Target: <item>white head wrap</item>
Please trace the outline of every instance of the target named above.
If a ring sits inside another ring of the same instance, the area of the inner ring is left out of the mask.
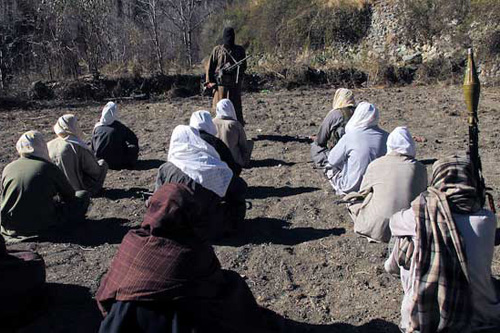
[[[28,157],[32,156],[36,157],[41,158],[49,162],[51,161],[49,155],[47,145],[41,133],[37,131],[28,131],[22,135],[19,139],[16,144],[16,149],[21,157]]]
[[[83,138],[83,133],[79,126],[78,122],[77,117],[71,114],[66,114],[58,119],[58,120],[54,126],[54,131],[58,136],[62,138],[66,141],[76,144],[84,148],[89,149],[88,145],[83,141],[82,136]]]
[[[237,120],[236,114],[233,103],[228,99],[222,99],[217,103],[216,108],[216,118],[220,118],[224,117],[234,119],[232,120]]]
[[[355,100],[352,91],[348,89],[342,88],[340,88],[336,90],[333,101],[333,109],[339,109],[351,106],[355,106]]]
[[[105,106],[102,111],[101,117],[99,122],[96,123],[94,127],[103,126],[107,126],[111,125],[114,121],[118,120],[119,116],[117,104],[113,102],[108,102]]]
[[[203,131],[214,136],[217,135],[217,129],[215,125],[212,120],[212,118],[209,112],[205,110],[200,110],[202,111],[197,111],[193,113],[190,119],[190,126],[198,130],[199,131]]]
[[[399,126],[394,129],[390,134],[387,140],[387,154],[394,151],[403,155],[414,157],[416,156],[416,148],[415,143],[411,135],[411,134],[406,126]]]
[[[346,133],[354,129],[360,129],[372,127],[377,125],[379,120],[379,112],[377,108],[372,104],[365,102],[361,102],[356,108],[353,115],[348,122],[345,129]]]
[[[189,126],[179,125],[174,130],[171,137],[168,155],[168,161],[172,163],[197,183],[212,191],[221,197],[225,196],[227,189],[232,178],[233,173],[226,163],[220,160],[220,156],[213,147],[200,138],[197,130]]]

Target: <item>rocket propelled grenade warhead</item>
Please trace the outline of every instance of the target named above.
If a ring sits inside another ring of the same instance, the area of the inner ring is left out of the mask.
[[[469,113],[469,123],[477,120],[477,114],[480,92],[480,84],[474,60],[472,49],[468,49],[468,55],[466,71],[464,79],[464,84],[463,86],[465,102]]]

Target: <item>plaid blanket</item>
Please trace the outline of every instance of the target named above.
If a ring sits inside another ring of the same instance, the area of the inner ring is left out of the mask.
[[[476,189],[469,160],[461,157],[454,156],[437,161],[433,167],[433,175],[431,186],[412,203],[416,218],[416,230],[418,242],[413,254],[416,259],[415,276],[413,287],[414,293],[411,309],[411,315],[409,332],[418,331],[424,333],[449,331],[456,332],[469,329],[472,306],[470,296],[468,271],[463,243],[453,218],[452,213],[470,214],[480,209],[480,202],[476,193]]]

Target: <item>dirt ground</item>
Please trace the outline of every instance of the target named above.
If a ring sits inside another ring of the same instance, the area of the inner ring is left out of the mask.
[[[399,310],[402,294],[399,280],[384,272],[383,264],[387,254],[387,244],[371,244],[353,233],[351,222],[345,207],[332,204],[337,198],[323,177],[309,162],[309,144],[303,137],[315,134],[322,119],[330,109],[334,87],[245,94],[243,100],[248,136],[256,141],[252,166],[241,174],[249,185],[248,199],[254,205],[247,215],[241,235],[219,242],[215,248],[223,267],[236,271],[244,277],[260,304],[290,319],[289,331],[306,332],[398,332]],[[48,304],[35,320],[27,324],[20,332],[92,332],[97,330],[101,319],[93,297],[124,234],[140,223],[145,210],[141,191],[152,191],[157,168],[166,159],[169,136],[176,125],[187,123],[192,112],[210,107],[210,100],[205,97],[154,102],[120,103],[121,120],[137,133],[141,146],[140,161],[137,170],[110,171],[106,180],[104,196],[93,199],[86,223],[70,234],[51,241],[17,244],[11,248],[34,248],[46,259],[49,294]],[[413,134],[426,138],[425,142],[418,143],[418,159],[438,158],[450,153],[465,150],[467,142],[465,107],[460,87],[431,86],[381,89],[373,88],[355,90],[357,101],[368,100],[381,110],[381,126],[388,131],[399,125],[408,125]],[[16,158],[15,143],[22,132],[33,129],[42,131],[48,140],[53,137],[52,127],[58,117],[66,113],[76,114],[85,133],[89,136],[100,114],[101,105],[95,103],[54,106],[37,110],[20,110],[0,111],[0,169]],[[500,88],[484,88],[480,105],[481,152],[485,177],[488,185],[492,187],[497,206],[500,201],[500,169],[496,167],[500,142],[497,130],[500,124]],[[493,271],[496,277],[500,277],[500,250],[496,249]]]

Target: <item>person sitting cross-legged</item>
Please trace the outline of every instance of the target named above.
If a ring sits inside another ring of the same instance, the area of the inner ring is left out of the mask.
[[[126,168],[133,168],[138,160],[139,147],[138,138],[131,129],[119,121],[118,110],[118,106],[113,102],[108,102],[102,111],[100,121],[96,123],[92,135],[91,147],[97,158],[105,160],[111,169],[118,170]]]
[[[7,165],[3,171],[1,183],[1,231],[8,241],[22,240],[28,237],[35,237],[66,226],[80,222],[84,219],[90,200],[89,192],[83,191],[75,192],[62,171],[50,161],[46,143],[41,133],[36,131],[28,131],[21,136],[16,145],[20,158]]]
[[[389,242],[391,236],[389,226],[389,220],[392,215],[400,210],[409,208],[412,201],[427,188],[427,174],[426,167],[415,159],[416,151],[415,143],[407,127],[397,127],[390,134],[387,140],[387,154],[370,163],[362,180],[359,192],[352,192],[343,198],[347,201],[352,201],[356,202],[347,206],[354,223],[354,232],[367,237],[370,241]]]
[[[107,163],[103,160],[97,160],[90,148],[83,140],[83,133],[80,128],[78,122],[77,117],[71,114],[66,114],[58,119],[54,127],[54,131],[58,137],[47,143],[50,157],[53,163],[57,165],[64,173],[73,187],[77,191],[84,190],[89,191],[91,195],[97,195],[102,191],[103,185],[108,169]]]
[[[212,247],[206,240],[206,228],[204,209],[190,188],[182,184],[168,183],[159,188],[152,196],[140,228],[129,231],[122,241],[107,273],[103,279],[96,295],[99,306],[105,317],[100,326],[101,333],[147,332],[195,332],[202,333],[215,332],[228,333],[232,332],[251,333],[280,332],[282,321],[273,313],[260,307],[243,279],[235,272],[222,269],[219,261]]]
[[[491,266],[494,252],[496,221],[496,215],[483,207],[485,193],[479,193],[469,158],[457,156],[450,156],[436,161],[432,168],[432,179],[429,187],[412,202],[411,208],[395,213],[390,220],[390,226],[395,242],[391,255],[385,264],[385,269],[389,272],[400,276],[404,294],[401,306],[401,318],[400,327],[405,332],[464,332],[477,331],[500,332],[500,290],[498,282],[492,278]]]
[[[326,174],[336,194],[342,195],[359,190],[364,175],[367,168],[370,163],[379,157],[385,155],[386,151],[386,144],[388,133],[378,127],[379,115],[378,109],[372,104],[365,102],[361,102],[356,108],[353,115],[347,124],[345,129],[346,133],[332,149],[329,153],[328,158],[327,170]]]

